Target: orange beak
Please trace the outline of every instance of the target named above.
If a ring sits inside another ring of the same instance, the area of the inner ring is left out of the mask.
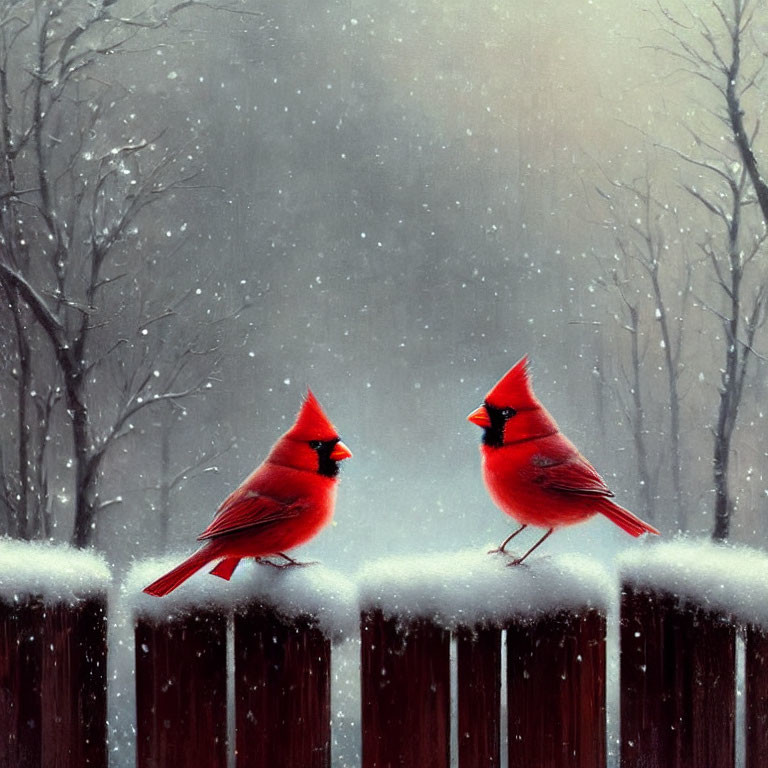
[[[492,425],[486,409],[483,404],[474,411],[468,415],[467,420],[476,425],[482,428],[488,428]]]
[[[352,453],[342,441],[338,441],[334,447],[330,454],[330,459],[333,461],[341,461],[352,457]]]

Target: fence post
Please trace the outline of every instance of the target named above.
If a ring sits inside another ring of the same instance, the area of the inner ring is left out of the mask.
[[[753,625],[746,628],[745,639],[745,717],[746,722],[745,751],[745,768],[759,768],[763,765],[768,754],[768,633],[764,628]]]
[[[620,639],[621,643],[620,675],[621,685],[621,768],[673,768],[694,765],[712,768],[733,768],[735,761],[735,629],[731,621],[717,612],[707,611],[672,595],[625,584],[622,590]]]
[[[709,768],[731,768],[735,765],[736,675],[736,627],[746,627],[745,671],[746,675],[745,741],[747,766],[764,765],[768,741],[768,713],[766,671],[768,643],[765,638],[768,597],[768,556],[763,552],[741,546],[683,539],[634,548],[619,556],[618,565],[623,585],[621,611],[621,755],[623,768],[674,768],[703,765]]]
[[[226,610],[204,609],[193,612],[184,612],[165,618],[146,614],[138,616],[135,627],[137,733],[137,768],[198,768],[227,768],[227,614]]]
[[[329,768],[331,752],[330,719],[330,646],[355,626],[355,589],[348,580],[322,566],[277,568],[248,561],[242,561],[229,582],[201,570],[170,595],[159,599],[142,594],[142,588],[178,562],[167,559],[136,564],[127,577],[123,588],[136,616],[136,701],[138,725],[138,768],[226,768],[232,753],[228,744],[227,649],[229,619],[233,628],[233,686],[234,712],[229,720],[235,724],[234,753],[236,768],[274,767]]]
[[[43,645],[41,694],[42,704],[41,718],[42,764],[45,768],[68,768],[73,765],[94,768],[106,768],[108,763],[107,746],[107,610],[106,599],[104,595],[97,597],[93,596],[75,604],[57,604],[46,608],[42,630]]]
[[[107,702],[106,590],[111,577],[103,559],[91,553],[62,546],[6,540],[0,542],[0,752],[0,768],[81,768],[107,768],[106,722]]]
[[[559,612],[529,621],[516,621],[507,625],[508,730],[509,746],[509,764],[511,768],[538,768],[545,765],[551,768],[605,768],[606,757],[606,618],[598,611],[584,609],[581,613]]]
[[[364,567],[359,579],[361,607],[363,768],[428,766],[444,768],[450,764],[450,633],[456,636],[457,696],[457,755],[453,756],[460,768],[499,766],[500,756],[502,630],[506,627],[508,652],[509,766],[536,768],[566,766],[604,768],[606,759],[605,687],[605,611],[616,584],[598,564],[577,555],[540,558],[523,567],[509,567],[510,559],[476,550],[387,558]]]
[[[462,627],[456,631],[457,654],[458,758],[459,768],[497,768],[500,764],[501,678],[501,629],[494,627],[477,627],[473,629]]]
[[[330,669],[331,643],[309,615],[289,619],[260,604],[253,604],[234,615],[235,644],[236,768],[330,768],[331,752]]]
[[[448,768],[450,743],[450,632],[425,619],[414,619],[403,623],[396,617],[387,617],[379,610],[363,611],[361,618],[361,691],[363,768],[389,768],[396,765],[405,768]]]
[[[43,645],[42,630],[42,615],[44,608],[41,600],[29,599],[15,604],[0,599],[0,768],[13,768],[20,766],[37,766],[41,765],[42,741],[40,726],[41,720],[41,689]]]

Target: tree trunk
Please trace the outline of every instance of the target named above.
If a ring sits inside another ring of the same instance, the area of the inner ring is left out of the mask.
[[[752,142],[746,131],[743,120],[744,113],[741,105],[738,91],[741,54],[740,47],[742,29],[742,13],[738,12],[733,23],[731,61],[725,93],[729,120],[735,143],[754,189],[764,222],[768,227],[768,186],[761,175],[757,161],[752,148]]]
[[[632,396],[634,413],[633,422],[633,436],[638,464],[638,471],[640,479],[645,516],[654,522],[656,517],[655,511],[654,496],[648,462],[648,453],[646,444],[645,425],[645,414],[642,401],[641,384],[641,365],[639,345],[639,314],[636,306],[629,306],[631,322],[631,347],[633,378]]]
[[[679,400],[677,394],[676,376],[673,384],[673,375],[669,375],[670,397],[670,419],[672,462],[672,474],[673,490],[678,517],[678,528],[685,532],[688,528],[688,516],[686,508],[683,502],[681,468],[682,463],[680,441],[680,413]]]
[[[713,477],[715,489],[715,520],[711,539],[718,541],[726,541],[729,535],[732,504],[729,493],[729,480],[728,476],[732,434],[738,407],[738,403],[734,401],[735,395],[737,358],[738,353],[734,336],[727,350],[725,371],[723,377],[717,426],[714,439],[713,470]]]
[[[161,473],[160,478],[159,521],[160,526],[159,535],[159,545],[161,553],[165,553],[168,545],[168,535],[169,531],[171,479],[170,474],[170,435],[173,418],[172,408],[170,406],[166,409],[166,413],[161,425]]]
[[[606,419],[606,395],[608,387],[605,379],[604,368],[604,358],[601,340],[597,333],[594,337],[595,343],[595,360],[593,372],[593,377],[594,393],[596,408],[596,415],[598,434],[608,434]]]
[[[18,491],[9,513],[9,536],[25,539],[29,538],[28,526],[29,472],[29,448],[28,397],[31,386],[31,361],[28,342],[25,333],[18,293],[15,287],[8,285],[4,280],[3,284],[14,323],[16,338],[16,350],[18,357],[18,374],[16,378],[17,412],[17,455]]]
[[[728,470],[730,447],[730,439],[722,434],[719,428],[715,438],[714,461],[715,507],[715,521],[711,539],[718,541],[726,541],[730,531],[730,524],[731,502],[729,497]],[[721,397],[721,415],[728,406],[723,403],[727,399],[725,393]]]
[[[739,187],[734,187],[732,215],[728,228],[728,251],[730,284],[720,283],[730,298],[730,316],[723,321],[726,345],[725,369],[722,376],[719,411],[715,439],[713,462],[715,493],[715,521],[712,534],[713,541],[726,541],[729,535],[732,506],[729,494],[728,473],[732,434],[736,422],[741,394],[738,382],[739,352],[739,328],[741,313],[741,290],[743,271],[739,242],[742,200]]]
[[[664,302],[657,268],[651,271],[651,280],[654,291],[662,340],[664,347],[664,356],[669,396],[670,426],[671,469],[674,499],[678,525],[681,530],[687,530],[687,515],[684,508],[682,497],[680,430],[680,415],[679,398],[677,382],[677,371],[674,362],[671,335],[669,329],[667,308]]]
[[[88,413],[82,397],[82,375],[79,374],[66,383],[68,408],[71,414],[73,433],[73,445],[75,457],[75,516],[71,543],[78,548],[87,548],[92,542],[95,534],[96,516],[95,490],[96,486],[98,462],[90,455],[88,431]]]
[[[29,539],[29,477],[30,473],[29,458],[29,443],[30,431],[28,421],[29,394],[31,387],[31,365],[28,342],[26,337],[16,292],[12,291],[9,295],[13,296],[11,303],[17,338],[17,348],[19,359],[19,373],[17,383],[18,426],[18,452],[19,496],[16,510],[17,536],[23,539]]]

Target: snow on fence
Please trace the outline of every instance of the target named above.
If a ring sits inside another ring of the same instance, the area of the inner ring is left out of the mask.
[[[6,541],[0,542],[0,766],[6,768],[47,766],[107,768],[107,591],[110,581],[109,571],[103,559],[91,553],[77,552],[64,547]]]
[[[622,586],[620,617],[621,765],[625,768],[672,768],[691,765],[712,768],[732,768],[736,763],[736,646],[738,629],[745,630],[745,768],[765,765],[768,739],[768,556],[751,550],[682,541],[638,548],[621,556],[618,563]]]
[[[275,569],[243,562],[230,583],[200,572],[168,597],[160,599],[141,594],[141,589],[175,564],[175,559],[140,564],[131,570],[123,590],[136,615],[135,632],[137,730],[137,765],[143,768],[200,766],[224,768],[228,765],[227,648],[228,625],[233,638],[235,751],[237,768],[329,767],[331,750],[330,673],[331,641],[348,633],[355,610],[355,590],[346,579],[318,564],[305,568]]]
[[[507,568],[505,559],[472,552],[385,559],[366,567],[359,576],[361,613],[362,739],[362,768],[390,766],[429,766],[447,768],[451,765],[450,636],[456,639],[457,713],[457,755],[459,767],[500,765],[502,630],[506,630],[507,675],[506,702],[509,764],[523,767],[604,766],[606,753],[605,678],[606,611],[614,591],[611,580],[601,567],[581,556],[555,556],[518,569]]]
[[[499,767],[504,754],[514,767],[606,766],[606,620],[620,618],[620,742],[622,767],[684,766],[731,767],[736,764],[736,680],[745,677],[744,744],[746,768],[761,766],[768,751],[768,557],[748,549],[675,542],[636,547],[618,558],[620,585],[591,559],[570,555],[542,556],[519,568],[506,568],[504,559],[470,551],[385,559],[365,566],[353,583],[322,566],[281,570],[244,563],[229,583],[201,572],[166,599],[149,598],[140,590],[176,560],[137,563],[123,585],[116,610],[130,612],[135,635],[137,766],[327,767],[331,765],[331,658],[334,641],[360,635],[362,766]],[[101,558],[68,549],[3,541],[0,545],[0,768],[107,765],[106,688],[106,597],[110,576]],[[737,637],[745,642],[745,668],[737,671]]]

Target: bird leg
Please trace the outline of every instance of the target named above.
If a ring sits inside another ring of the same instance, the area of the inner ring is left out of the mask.
[[[506,554],[506,547],[509,542],[523,530],[527,527],[527,524],[522,524],[519,528],[509,535],[499,547],[488,551],[488,554]]]
[[[554,529],[550,528],[544,535],[541,539],[536,542],[522,557],[515,559],[508,563],[509,566],[515,566],[520,564],[536,549],[553,533]]]
[[[288,567],[292,566],[301,567],[317,564],[317,561],[307,561],[305,562],[299,561],[285,554],[285,553],[280,552],[276,554],[283,558],[287,561],[282,567]]]
[[[281,557],[287,562],[279,563],[266,559],[260,558],[256,558],[257,562],[279,569],[282,569],[292,567],[303,567],[315,564],[317,564],[316,561],[301,562],[290,557],[284,553],[279,552],[275,555]]]

